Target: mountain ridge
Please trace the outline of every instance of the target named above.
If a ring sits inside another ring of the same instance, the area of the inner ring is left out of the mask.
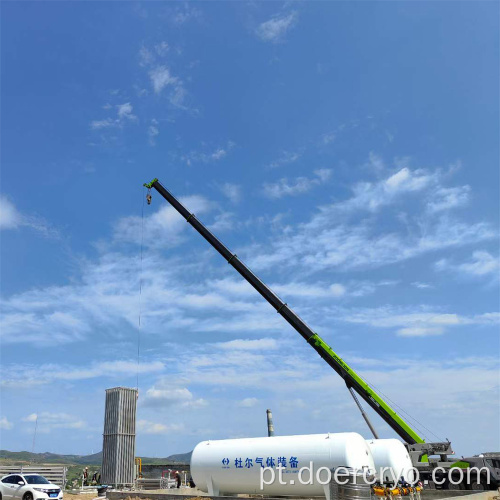
[[[92,465],[101,465],[102,459],[102,451],[94,454],[86,455],[68,455],[46,452],[38,453],[34,453],[26,451],[14,452],[7,450],[0,450],[0,459],[7,460],[40,463],[76,464],[85,466]],[[174,454],[164,458],[144,457],[140,457],[143,464],[159,464],[170,463],[189,464],[192,452]]]

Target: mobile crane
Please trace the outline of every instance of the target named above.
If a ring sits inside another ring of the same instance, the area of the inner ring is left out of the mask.
[[[234,254],[184,206],[155,178],[151,182],[143,184],[147,189],[146,202],[151,205],[151,189],[155,189],[228,263],[284,318],[344,381],[362,415],[375,438],[378,436],[356,395],[357,394],[396,432],[405,443],[414,467],[419,471],[420,478],[431,488],[438,484],[443,488],[458,489],[459,485],[450,482],[449,470],[452,468],[456,470],[469,468],[477,462],[486,464],[490,470],[490,487],[496,488],[500,482],[500,458],[500,454],[492,453],[492,465],[477,457],[455,461],[447,457],[454,454],[449,441],[428,443],[367,383],[316,333],[284,302],[264,283]],[[487,486],[479,477],[474,483],[474,487],[483,489]],[[466,485],[465,479],[462,485]]]

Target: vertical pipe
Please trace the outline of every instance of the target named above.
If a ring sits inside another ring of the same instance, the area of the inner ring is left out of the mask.
[[[267,416],[267,421],[268,437],[270,437],[274,436],[274,427],[273,422],[272,411],[269,409],[266,410]]]

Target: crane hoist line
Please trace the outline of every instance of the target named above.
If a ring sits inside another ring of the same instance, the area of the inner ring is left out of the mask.
[[[415,445],[409,450],[419,454],[418,461],[427,462],[427,453],[433,451],[433,444],[429,443],[424,444],[425,440],[368,384],[315,332],[284,302],[243,263],[237,255],[233,253],[184,206],[155,178],[149,183],[143,185],[148,189],[147,196],[148,205],[151,203],[151,189],[155,189],[204,239],[209,242],[225,260],[286,320],[307,342],[343,379],[354,398],[372,432],[376,435],[366,415],[362,410],[360,403],[354,395],[353,390],[409,445]],[[435,443],[440,453],[445,453],[451,451],[450,442],[444,443]]]

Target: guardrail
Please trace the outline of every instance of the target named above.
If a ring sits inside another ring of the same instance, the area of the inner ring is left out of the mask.
[[[8,466],[0,466],[0,477],[9,474],[39,474],[43,476],[52,483],[53,483],[63,488],[66,486],[67,474],[68,467],[57,465],[30,465]]]

